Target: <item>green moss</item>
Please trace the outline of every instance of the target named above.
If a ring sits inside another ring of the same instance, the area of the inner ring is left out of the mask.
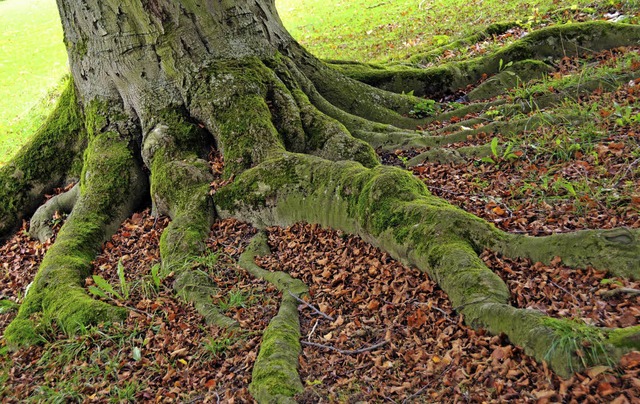
[[[8,347],[12,349],[16,349],[21,346],[26,346],[38,344],[46,341],[41,332],[38,331],[33,321],[29,319],[16,318],[8,325],[4,332],[4,337],[7,342]]]
[[[284,150],[283,139],[274,126],[274,119],[265,101],[278,81],[273,71],[264,65],[259,59],[248,58],[240,61],[225,61],[216,63],[209,71],[210,77],[208,84],[202,88],[202,97],[210,103],[209,98],[214,94],[213,106],[214,118],[218,130],[213,133],[225,158],[225,176],[230,177],[262,162],[271,154]]]
[[[60,186],[73,165],[77,166],[78,157],[86,144],[86,140],[83,128],[83,117],[78,107],[75,90],[71,79],[61,95],[57,105],[45,123],[9,164],[0,168],[0,237],[5,235],[19,224],[20,220],[33,213],[42,201],[45,193],[50,193],[53,188]]]
[[[129,146],[129,140],[122,138],[120,134],[113,132],[106,132],[94,137],[85,153],[85,163],[83,167],[80,184],[81,193],[90,196],[84,200],[89,205],[88,209],[94,212],[102,212],[111,218],[127,196],[126,192],[130,187],[132,180],[130,172],[135,165],[133,156]]]
[[[264,333],[260,351],[253,368],[252,379],[249,389],[254,398],[260,403],[282,402],[283,399],[290,398],[304,390],[297,371],[298,363],[298,356],[301,350],[300,341],[300,330],[297,307],[297,300],[285,293],[278,314],[272,319]]]
[[[640,349],[640,326],[635,326],[633,327],[621,328],[610,331],[607,335],[607,342],[617,347],[625,348]]]
[[[108,226],[118,225],[122,215],[122,207],[129,198],[136,199],[130,193],[134,178],[133,172],[136,165],[128,147],[128,141],[111,132],[101,133],[94,133],[85,156],[85,164],[81,181],[81,194],[71,214],[57,236],[56,242],[48,251],[15,320],[15,326],[8,327],[6,337],[13,345],[27,344],[35,341],[30,334],[38,332],[39,324],[35,323],[32,327],[34,331],[29,331],[26,321],[30,321],[34,314],[43,313],[44,317],[59,324],[65,332],[72,333],[82,326],[103,321],[121,320],[126,317],[126,310],[91,299],[84,289],[84,279],[90,274],[91,262],[109,232]]]
[[[338,108],[348,113],[371,121],[394,125],[398,127],[413,129],[419,121],[406,116],[413,107],[419,100],[412,96],[389,93],[363,84],[329,68],[324,65],[317,64],[313,66],[300,66],[317,91],[324,99]]]
[[[378,159],[372,147],[368,144],[351,136],[348,130],[338,121],[322,113],[313,105],[302,91],[296,89],[291,93],[300,107],[301,124],[306,135],[305,152],[333,161],[348,160],[356,161],[367,167],[373,167],[379,164]]]

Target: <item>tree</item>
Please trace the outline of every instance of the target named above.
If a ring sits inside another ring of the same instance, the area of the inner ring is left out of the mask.
[[[509,306],[509,288],[477,256],[486,247],[509,257],[525,257],[545,262],[559,256],[565,264],[576,267],[593,266],[620,276],[640,278],[639,231],[624,229],[584,231],[538,238],[506,233],[430,194],[425,185],[404,170],[380,165],[373,147],[432,146],[424,158],[449,160],[457,155],[438,148],[467,135],[462,131],[438,138],[412,129],[438,117],[416,118],[408,116],[423,96],[455,92],[487,74],[502,73],[508,60],[510,75],[542,75],[546,68],[538,60],[586,49],[599,50],[640,42],[640,27],[610,23],[587,23],[544,29],[499,52],[472,61],[429,69],[320,62],[294,41],[281,24],[273,0],[116,2],[112,1],[58,1],[73,78],[51,117],[27,147],[0,173],[0,235],[7,236],[24,219],[31,217],[31,234],[45,238],[50,235],[46,220],[56,209],[71,212],[48,254],[17,316],[4,333],[12,347],[39,341],[39,313],[46,314],[70,334],[85,324],[124,318],[124,310],[90,298],[83,287],[92,259],[102,243],[150,194],[155,212],[172,218],[161,239],[162,267],[176,271],[175,288],[211,322],[231,328],[237,324],[219,313],[209,299],[209,278],[183,264],[202,251],[211,222],[217,217],[236,217],[261,227],[307,221],[356,233],[406,263],[427,272],[448,295],[468,324],[504,334],[538,360],[546,360],[561,375],[640,347],[640,327],[625,329],[599,329]],[[302,389],[296,369],[300,335],[296,305],[306,286],[282,274],[265,273],[252,262],[265,246],[258,237],[240,263],[257,276],[270,280],[283,291],[282,307],[265,332],[253,375],[252,392],[259,401],[283,401]],[[211,176],[205,157],[212,145],[224,155],[226,177],[234,181],[210,195]],[[41,206],[43,195],[73,176],[81,179],[76,187]],[[577,344],[558,344],[566,337],[597,347],[578,359]],[[481,104],[469,104],[453,113],[460,118]],[[525,110],[530,107],[504,104],[499,108]],[[559,41],[572,46],[554,46]]]

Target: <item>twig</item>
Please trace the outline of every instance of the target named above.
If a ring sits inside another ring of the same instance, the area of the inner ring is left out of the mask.
[[[625,171],[618,181],[613,185],[614,188],[618,186],[631,170],[633,167],[639,163],[640,163],[640,157],[629,164]]]
[[[575,295],[574,295],[566,289],[561,286],[550,280],[548,281],[554,286],[560,289],[564,292],[570,295],[574,300],[574,301],[579,302]]]
[[[315,323],[312,329],[308,335],[307,337],[309,341],[310,340],[317,327],[318,323],[319,325],[319,321],[320,320],[316,319]]]
[[[448,314],[447,312],[442,309],[438,307],[433,305],[429,305],[429,303],[417,302],[414,304],[421,305],[426,305],[431,309],[437,310],[438,311],[444,315],[447,320],[455,324],[455,323],[458,323],[452,319]]]
[[[355,350],[343,350],[332,346],[326,345],[305,341],[301,341],[302,344],[305,345],[326,349],[338,352],[338,353],[346,355],[352,355],[372,351],[385,345],[389,342],[386,340],[368,347]]]
[[[292,292],[288,291],[289,294],[300,303],[305,305],[313,310],[316,314],[320,315],[326,319],[333,322],[335,319],[319,310],[309,303],[300,298],[294,294]]]
[[[633,296],[635,296],[640,295],[640,290],[638,289],[622,287],[621,287],[605,291],[601,293],[601,297],[608,298],[613,297],[619,294],[627,294]]]

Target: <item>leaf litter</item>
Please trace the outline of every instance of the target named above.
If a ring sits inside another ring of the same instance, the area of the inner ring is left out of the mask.
[[[640,352],[628,353],[616,367],[593,367],[564,381],[499,335],[492,336],[464,325],[464,319],[453,310],[445,294],[423,273],[404,266],[357,237],[303,223],[289,227],[267,229],[273,254],[256,260],[264,269],[286,271],[311,286],[307,304],[299,304],[303,349],[299,359],[305,391],[297,398],[301,402],[597,402],[634,403],[640,396]],[[205,271],[218,286],[211,299],[241,324],[241,331],[233,333],[205,324],[201,316],[172,292],[173,273],[161,273],[160,283],[156,288],[152,269],[159,261],[158,241],[169,219],[153,217],[148,209],[133,215],[106,244],[94,263],[93,272],[118,290],[124,286],[117,269],[122,265],[128,298],[101,297],[109,302],[131,309],[124,324],[99,324],[74,337],[66,337],[53,323],[48,327],[48,343],[10,353],[0,344],[0,396],[4,402],[39,401],[97,402],[118,401],[151,402],[253,402],[247,389],[264,328],[277,311],[280,295],[274,287],[249,275],[235,264],[256,229],[235,219],[215,222],[207,242],[208,252],[194,260],[193,270]],[[423,163],[412,170],[434,193],[508,231],[541,235],[587,228],[640,227],[640,170],[637,161],[639,131],[631,119],[638,113],[638,83],[630,82],[613,92],[597,90],[577,100],[582,109],[596,104],[595,131],[603,134],[589,143],[590,151],[576,150],[561,156],[557,148],[539,152],[533,140],[559,137],[544,127],[522,133],[524,158],[488,164],[474,160],[459,164]],[[480,258],[506,281],[512,293],[512,304],[605,327],[625,327],[640,324],[640,298],[623,291],[640,289],[640,283],[612,277],[592,269],[569,269],[554,261],[549,265],[505,258],[486,250]],[[53,239],[41,244],[26,237],[27,225],[0,248],[0,298],[18,305]],[[483,144],[497,136],[502,143],[513,141],[513,135],[482,133],[450,147]],[[231,181],[220,179],[223,163],[219,154],[211,153],[212,170],[217,176],[211,192]],[[558,75],[577,74],[583,64],[568,59],[558,62]],[[423,150],[408,150],[381,156],[389,164],[415,155]],[[0,313],[0,331],[15,317],[15,306]],[[627,52],[623,50],[588,63],[609,64]],[[520,28],[489,41],[504,42],[523,34]],[[602,192],[575,193],[578,180]],[[452,122],[433,123],[428,130],[444,129]],[[480,52],[491,44],[481,44],[464,52]],[[574,13],[566,18],[590,18]],[[96,283],[92,278],[86,279],[87,287]],[[575,141],[570,130],[565,138]]]

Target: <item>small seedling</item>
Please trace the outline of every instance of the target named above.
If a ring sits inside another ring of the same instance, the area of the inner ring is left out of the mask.
[[[124,267],[121,261],[118,261],[117,270],[120,286],[120,293],[115,290],[114,288],[106,279],[99,275],[93,275],[92,278],[95,284],[88,287],[88,290],[95,295],[104,298],[114,298],[118,300],[126,300],[129,296],[129,285],[125,278],[124,271]]]
[[[491,140],[490,146],[492,155],[491,157],[487,156],[482,158],[481,161],[486,163],[497,164],[502,161],[505,161],[517,159],[519,156],[518,152],[513,152],[514,143],[510,142],[507,142],[502,153],[500,153],[499,146],[499,140],[496,136]]]
[[[502,58],[501,60],[500,58],[499,63],[499,69],[497,69],[501,72],[506,69],[512,66],[513,65],[513,61],[511,61],[505,64]]]
[[[432,115],[436,112],[436,101],[430,99],[426,99],[417,103],[411,111],[409,111],[409,115],[414,118],[425,118]]]

